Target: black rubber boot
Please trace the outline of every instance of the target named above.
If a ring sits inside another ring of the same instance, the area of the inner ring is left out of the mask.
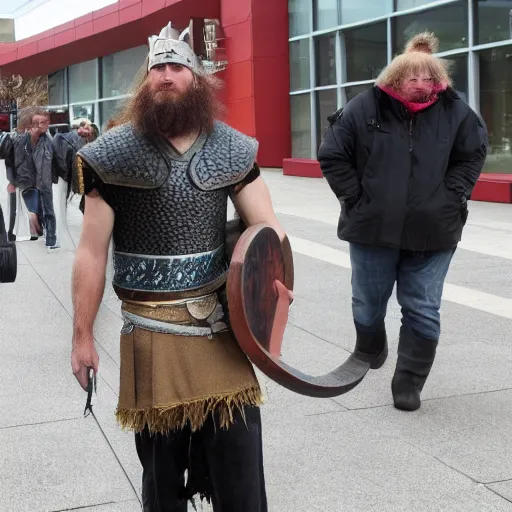
[[[392,380],[392,391],[395,408],[406,411],[414,411],[420,408],[421,404],[420,395],[424,384],[426,380],[426,376],[421,377],[405,371],[396,371]]]
[[[354,352],[354,356],[363,361],[369,362],[372,369],[378,369],[382,367],[386,360],[388,355],[388,348],[386,332],[384,322],[374,328],[363,326],[355,322],[357,336],[356,340],[356,344]]]
[[[397,409],[408,411],[414,411],[420,408],[421,404],[420,395],[430,371],[435,358],[438,341],[424,338],[418,335],[410,328],[402,326],[399,340],[397,365],[391,386],[393,395],[394,405]]]

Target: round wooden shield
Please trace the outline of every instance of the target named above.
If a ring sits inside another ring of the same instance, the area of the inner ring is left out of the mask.
[[[254,365],[270,378],[285,387],[300,394],[317,397],[334,397],[348,392],[361,382],[370,368],[370,364],[350,355],[344,363],[324,376],[311,376],[292,367],[281,360],[281,350],[289,312],[290,298],[288,290],[293,290],[294,273],[292,252],[287,240],[282,244],[275,230],[268,226],[262,224],[250,227],[243,232],[233,250],[227,284],[227,288],[230,322],[235,336],[242,349]]]

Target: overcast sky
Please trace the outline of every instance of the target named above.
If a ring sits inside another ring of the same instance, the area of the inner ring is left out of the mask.
[[[20,40],[42,32],[106,6],[116,3],[119,0],[9,0],[0,0],[0,15],[15,14],[15,26],[16,40]]]

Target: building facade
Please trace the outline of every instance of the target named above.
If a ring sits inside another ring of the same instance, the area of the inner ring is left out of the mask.
[[[0,70],[2,74],[17,73],[25,77],[49,75],[50,105],[55,120],[86,116],[103,128],[109,117],[125,98],[135,74],[140,68],[145,57],[148,36],[158,33],[169,22],[181,29],[186,28],[192,18],[219,19],[223,29],[229,67],[219,75],[225,81],[224,100],[227,107],[227,122],[244,133],[257,137],[260,143],[259,160],[262,166],[279,167],[291,151],[288,46],[288,0],[120,0],[113,4],[51,29],[11,44],[0,44]]]
[[[455,89],[487,123],[491,148],[482,179],[476,190],[476,198],[512,202],[512,81],[512,4],[511,0],[121,0],[115,4],[30,38],[10,44],[0,45],[0,70],[29,76],[48,74],[50,110],[64,118],[88,117],[102,129],[110,117],[128,96],[133,78],[144,62],[147,36],[156,33],[170,20],[180,28],[186,27],[189,19],[196,16],[219,19],[225,32],[228,67],[221,75],[226,84],[224,100],[228,107],[227,122],[260,141],[259,161],[263,166],[284,167],[286,174],[320,176],[316,155],[327,126],[327,117],[359,93],[371,87],[379,73],[416,33],[426,30],[434,31],[440,41],[439,55],[450,61]]]
[[[289,0],[289,32],[292,159],[285,161],[285,171],[289,169],[289,174],[319,175],[319,168],[314,160],[327,127],[327,117],[359,93],[371,87],[381,70],[398,54],[402,52],[408,39],[425,29],[434,32],[440,40],[439,55],[449,61],[455,89],[461,98],[483,117],[489,130],[490,149],[481,182],[477,187],[475,197],[482,195],[490,199],[512,202],[512,0]],[[491,198],[488,193],[489,188],[496,189]]]

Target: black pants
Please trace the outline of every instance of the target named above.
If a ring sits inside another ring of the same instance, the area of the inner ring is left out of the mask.
[[[56,245],[56,219],[54,211],[53,200],[53,195],[51,187],[49,190],[40,190],[39,192],[41,200],[41,205],[43,213],[46,232],[46,247],[52,247]]]
[[[210,417],[200,431],[192,433],[190,428],[164,435],[158,434],[151,436],[147,430],[135,436],[138,455],[143,467],[143,512],[187,512],[187,500],[197,493],[211,501],[215,512],[267,512],[267,505],[263,466],[261,422],[260,410],[256,407],[245,407],[245,420],[239,410],[235,414],[235,423],[228,429],[220,429]]]

